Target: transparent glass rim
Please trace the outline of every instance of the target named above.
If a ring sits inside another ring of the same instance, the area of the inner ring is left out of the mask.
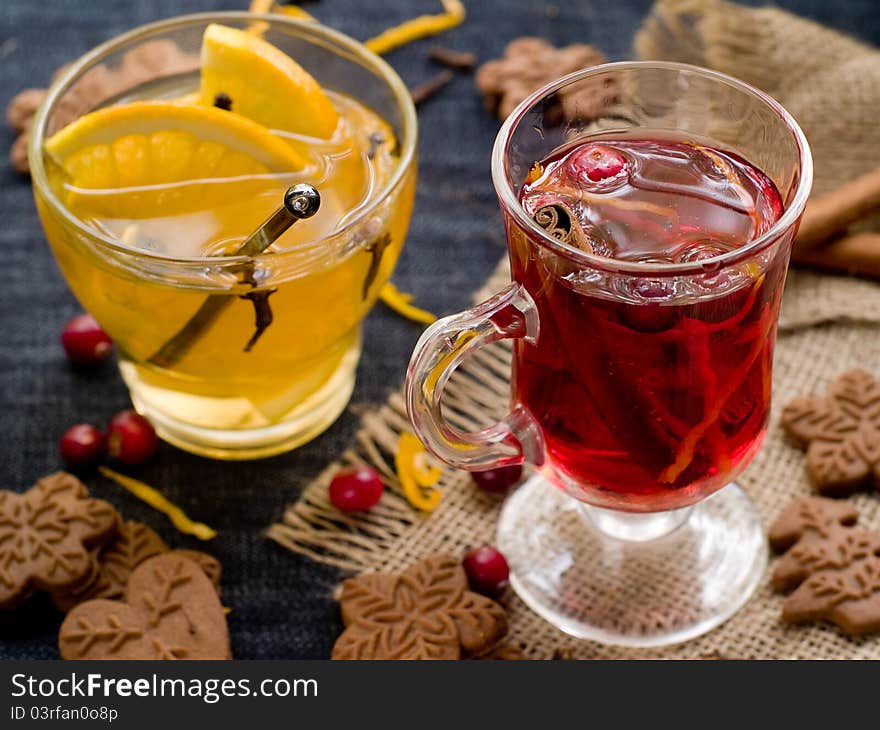
[[[363,223],[393,192],[408,172],[414,158],[417,139],[417,116],[410,92],[400,77],[388,63],[357,40],[319,23],[273,14],[252,13],[244,11],[227,11],[188,14],[145,24],[116,36],[92,49],[73,62],[54,80],[34,118],[28,149],[32,181],[53,212],[61,216],[65,223],[91,239],[113,250],[139,259],[185,265],[212,265],[239,264],[243,259],[256,260],[270,257],[276,261],[288,255],[299,254],[311,247],[339,237]],[[72,213],[57,197],[48,182],[42,152],[47,122],[59,99],[83,71],[124,46],[151,35],[188,26],[203,25],[224,20],[263,21],[272,26],[285,26],[297,29],[307,38],[330,43],[335,53],[338,49],[351,53],[390,88],[401,113],[402,123],[402,138],[398,141],[400,156],[391,178],[352,219],[326,236],[278,252],[262,254],[254,257],[224,256],[175,257],[135,248],[90,226]]]
[[[811,190],[813,173],[812,157],[807,139],[799,125],[787,110],[769,95],[731,76],[702,67],[684,63],[653,61],[625,61],[598,65],[569,74],[539,89],[517,106],[504,122],[496,137],[492,153],[491,165],[493,185],[504,209],[535,240],[558,255],[573,260],[586,267],[612,272],[659,276],[670,276],[686,274],[704,274],[707,269],[723,268],[749,258],[770,245],[795,223],[802,214]],[[623,261],[587,253],[550,236],[525,213],[510,182],[508,149],[514,133],[527,113],[551,94],[572,83],[611,72],[662,69],[673,71],[685,71],[731,86],[760,100],[780,118],[792,134],[799,153],[800,175],[794,197],[777,222],[761,236],[732,251],[695,262],[673,264]]]

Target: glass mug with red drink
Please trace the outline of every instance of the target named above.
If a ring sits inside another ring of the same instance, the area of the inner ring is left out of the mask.
[[[505,122],[495,142],[491,168],[507,231],[512,284],[490,300],[433,324],[416,346],[407,377],[407,404],[416,432],[434,454],[453,466],[476,471],[529,461],[537,473],[507,500],[499,521],[498,544],[511,564],[511,583],[525,602],[557,627],[579,637],[629,646],[659,646],[695,637],[724,621],[748,599],[763,574],[767,552],[761,525],[748,496],[731,481],[748,465],[764,438],[770,407],[772,358],[777,319],[791,246],[812,182],[809,147],[799,126],[777,102],[741,81],[704,69],[673,63],[637,62],[602,65],[567,76],[529,97]],[[478,433],[462,433],[442,417],[442,392],[457,364],[478,348],[502,339],[513,340],[512,411],[504,421]]]

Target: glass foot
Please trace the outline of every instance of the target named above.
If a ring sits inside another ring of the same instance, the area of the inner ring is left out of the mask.
[[[565,633],[607,644],[637,647],[654,647],[677,643],[699,636],[724,622],[748,600],[763,576],[767,560],[766,539],[759,519],[747,495],[733,483],[691,508],[653,515],[629,515],[586,507],[557,489],[539,475],[534,475],[507,500],[499,520],[497,542],[510,563],[512,587],[529,607]]]

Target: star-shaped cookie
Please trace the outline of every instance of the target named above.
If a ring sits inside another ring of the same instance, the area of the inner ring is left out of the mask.
[[[785,407],[781,421],[785,430],[807,453],[807,469],[819,492],[828,496],[844,496],[863,486],[871,485],[880,488],[880,382],[864,370],[853,370],[845,373],[831,384],[826,397],[815,396],[796,399]]]
[[[71,589],[49,592],[50,598],[59,610],[67,612],[77,605],[88,600],[99,598],[117,600],[122,598],[132,573],[142,563],[157,554],[169,552],[188,559],[200,566],[219,593],[220,588],[221,564],[211,556],[195,550],[170,550],[163,540],[147,525],[134,521],[127,521],[120,528],[118,533],[106,545],[93,551],[94,566],[91,577]]]
[[[90,498],[85,486],[70,474],[60,472],[43,478],[24,494],[0,490],[0,609],[12,608],[35,590],[60,591],[70,589],[88,576],[94,567],[90,548],[107,541],[118,529],[119,516],[111,505],[103,501]]]
[[[559,48],[538,37],[520,37],[507,44],[503,57],[486,62],[476,72],[475,81],[478,89],[484,98],[487,109],[497,114],[500,119],[505,119],[515,107],[532,93],[548,83],[574,71],[604,63],[606,59],[595,47],[583,44],[574,44]],[[585,81],[562,89],[557,96],[566,118],[572,120],[580,113],[592,116],[604,110],[618,93],[613,83]]]
[[[860,635],[880,631],[880,533],[857,527],[858,512],[848,503],[818,497],[802,497],[788,506],[769,530],[770,545],[778,552],[784,552],[773,571],[772,582],[776,590],[790,593],[783,603],[782,618],[787,623],[800,624],[821,620],[831,621],[849,635]]]
[[[347,627],[334,646],[332,659],[442,659],[453,660],[489,651],[507,632],[506,614],[500,605],[488,598],[468,590],[467,578],[460,562],[449,556],[438,555],[427,558],[398,575],[366,573],[345,581],[339,598],[343,620]]]

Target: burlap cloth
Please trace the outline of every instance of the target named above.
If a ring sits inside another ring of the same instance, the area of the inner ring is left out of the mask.
[[[716,0],[660,0],[636,37],[635,50],[640,58],[680,60],[716,68],[750,82],[779,99],[801,123],[813,148],[816,165],[816,192],[822,192],[880,163],[880,54],[873,49],[776,8],[744,8]],[[460,555],[469,545],[492,541],[501,501],[474,488],[467,473],[445,468],[440,484],[444,496],[438,509],[426,516],[416,512],[403,499],[395,476],[393,455],[400,432],[410,428],[399,392],[378,411],[365,415],[355,443],[338,462],[325,469],[268,534],[287,548],[348,570],[398,570],[429,554],[443,550]],[[855,279],[792,270],[784,296],[774,374],[775,409],[795,396],[823,389],[839,373],[854,366],[880,371],[880,285]],[[511,621],[510,639],[530,658],[549,658],[562,647],[578,658],[880,658],[880,637],[850,640],[832,626],[786,627],[780,622],[780,597],[772,592],[766,579],[749,603],[725,624],[697,640],[662,650],[630,650],[571,639],[531,612],[512,594],[505,598]],[[444,402],[447,415],[461,427],[469,430],[498,419],[507,412],[510,349],[498,345],[467,361],[453,379]],[[764,447],[740,480],[756,504],[765,524],[769,524],[793,497],[813,491],[805,472],[803,454],[786,441],[774,418]],[[345,517],[328,502],[327,485],[340,464],[363,461],[377,467],[389,487],[380,505],[364,515]],[[863,494],[852,498],[861,512],[863,524],[880,530],[880,494]],[[509,278],[503,262],[474,300],[500,289]]]

